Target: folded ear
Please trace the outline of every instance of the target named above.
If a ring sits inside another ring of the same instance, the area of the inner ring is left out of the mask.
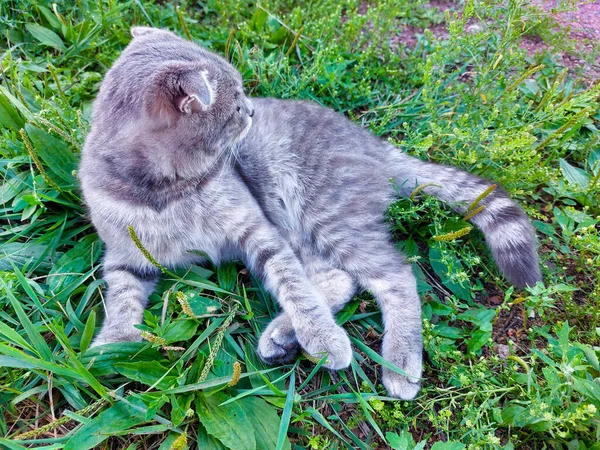
[[[147,107],[150,115],[167,122],[166,125],[170,125],[180,116],[209,110],[215,99],[215,84],[210,81],[208,73],[205,69],[195,64],[181,63],[171,63],[163,69],[155,76],[151,85],[151,91],[146,100]]]
[[[138,37],[158,32],[160,31],[159,29],[148,27],[142,26],[138,26],[136,27],[132,27],[130,31],[133,37]]]

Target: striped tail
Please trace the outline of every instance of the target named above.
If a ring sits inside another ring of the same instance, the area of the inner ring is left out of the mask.
[[[535,285],[535,283],[542,280],[540,269],[534,228],[523,209],[509,197],[508,193],[502,188],[493,189],[493,183],[453,167],[424,162],[416,158],[395,151],[393,156],[395,160],[393,178],[399,187],[401,195],[408,196],[416,187],[425,185],[423,191],[447,203],[458,213],[468,215],[468,207],[487,191],[491,191],[478,204],[479,212],[469,219],[474,224],[484,233],[486,243],[490,249],[497,265],[507,280],[518,288]]]

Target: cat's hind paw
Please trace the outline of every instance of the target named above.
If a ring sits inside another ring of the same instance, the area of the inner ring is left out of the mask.
[[[395,358],[395,364],[409,376],[402,375],[385,367],[383,369],[383,384],[390,396],[404,400],[411,400],[415,398],[420,389],[420,383],[422,371],[422,355],[419,353],[405,355],[400,358]]]

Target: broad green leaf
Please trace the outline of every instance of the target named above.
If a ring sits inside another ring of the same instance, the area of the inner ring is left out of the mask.
[[[405,431],[400,436],[396,433],[390,432],[386,432],[386,438],[391,448],[395,450],[412,450],[414,445],[414,441],[410,435],[410,441]]]
[[[197,436],[197,449],[208,450],[226,450],[229,448],[222,444],[219,440],[209,434],[208,433],[202,423],[198,423]]]
[[[583,190],[589,186],[591,176],[583,170],[575,167],[569,164],[565,159],[559,158],[559,164],[564,177],[565,177],[570,184],[574,185]]]
[[[65,444],[64,450],[87,450],[95,447],[113,435],[119,434],[123,431],[140,424],[146,422],[145,413],[135,407],[135,405],[145,409],[144,404],[138,399],[131,397],[127,399],[133,404],[131,405],[127,404],[123,401],[119,401],[82,426]]]
[[[520,414],[525,411],[525,407],[518,405],[513,405],[507,407],[502,410],[502,420],[505,425],[515,425],[515,418]]]
[[[600,172],[600,149],[592,150],[588,158],[588,165],[593,174],[596,175]]]
[[[580,350],[586,355],[586,359],[595,370],[600,371],[600,364],[597,352],[593,348],[588,345],[577,342],[572,345]]]
[[[589,398],[600,402],[600,384],[583,378],[574,377],[573,382],[573,386],[575,390]]]
[[[176,382],[176,376],[172,375],[165,375],[169,369],[156,361],[144,361],[140,362],[136,361],[136,362],[114,364],[115,369],[122,375],[132,380],[134,380],[150,386],[154,385],[161,378],[163,379],[156,385],[157,389],[163,390],[168,389]]]
[[[28,123],[24,128],[32,142],[35,151],[50,170],[52,180],[60,186],[71,186],[77,184],[73,175],[73,171],[77,169],[77,158],[66,143],[56,138],[50,134]]]
[[[165,332],[161,337],[169,344],[180,341],[186,341],[192,338],[196,332],[199,322],[193,319],[177,319],[168,325]]]
[[[225,405],[220,405],[230,397],[221,392],[217,392],[212,395],[207,397],[202,393],[198,394],[195,404],[198,417],[208,433],[216,438],[227,447],[233,450],[253,450],[257,448],[254,430],[244,410],[238,402],[229,403]]]
[[[460,328],[449,326],[447,322],[444,321],[439,323],[435,326],[434,331],[438,335],[452,339],[459,339],[464,337],[464,332]]]
[[[538,220],[535,220],[532,222],[536,229],[541,232],[549,236],[553,236],[556,235],[556,231],[553,225],[548,223],[542,222]]]
[[[13,269],[11,263],[15,266],[20,269],[27,263],[33,260],[36,260],[43,256],[47,249],[47,246],[42,244],[29,243],[11,242],[12,243],[3,244],[0,249],[0,271],[9,270]],[[46,256],[39,268],[47,270],[50,269],[49,257]]]
[[[37,24],[28,23],[25,26],[27,30],[33,37],[43,45],[49,46],[59,50],[64,51],[65,47],[64,43],[60,36],[51,30],[48,29]]]
[[[200,296],[193,291],[186,292],[186,294],[190,307],[195,316],[201,316],[206,315],[213,314],[221,308],[221,303],[217,300],[201,296]]]
[[[152,361],[160,362],[164,361],[164,357],[157,350],[152,348],[147,344],[139,342],[124,342],[120,343],[105,344],[101,346],[90,348],[86,351],[81,360],[86,367],[90,365],[89,370],[95,377],[115,374],[119,373],[115,367],[116,364],[121,363]]]
[[[281,421],[276,409],[261,398],[256,396],[251,396],[243,398],[239,402],[240,406],[243,408],[254,430],[257,448],[263,450],[274,450],[277,445],[277,435]],[[286,436],[282,449],[289,450],[292,446]]]
[[[348,321],[354,314],[360,305],[360,302],[356,301],[351,301],[342,308],[336,315],[336,322],[340,325],[342,325]]]
[[[467,348],[470,353],[474,353],[477,351],[491,339],[492,333],[491,331],[484,331],[480,329],[474,332],[472,337],[467,341]]]
[[[61,27],[61,23],[60,21],[54,13],[44,6],[40,5],[41,4],[36,4],[36,8],[41,12],[46,20],[54,29],[59,30]]]
[[[189,408],[193,399],[193,395],[170,395],[171,405],[171,421],[175,426],[179,426],[185,419]]]
[[[0,127],[10,129],[17,131],[23,127],[24,123],[23,119],[15,108],[5,96],[0,92]]]

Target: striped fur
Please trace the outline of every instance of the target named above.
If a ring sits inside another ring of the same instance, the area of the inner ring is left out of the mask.
[[[144,306],[159,274],[130,240],[126,227],[133,226],[142,243],[161,264],[172,267],[200,262],[191,250],[199,250],[216,262],[241,259],[279,301],[283,311],[266,329],[259,339],[258,354],[269,363],[292,361],[300,347],[316,357],[327,356],[326,368],[339,369],[349,366],[352,354],[349,338],[332,316],[360,289],[371,291],[381,307],[385,330],[381,354],[406,372],[407,377],[384,368],[383,382],[391,395],[409,400],[417,394],[422,370],[421,307],[411,267],[395,249],[383,216],[396,194],[391,178],[405,196],[422,183],[436,183],[425,190],[462,211],[491,184],[454,168],[425,163],[409,156],[352,123],[339,114],[309,102],[245,98],[239,73],[223,59],[166,31],[134,28],[134,39],[106,75],[93,109],[92,127],[83,150],[79,176],[92,221],[106,245],[104,276],[109,286],[105,301],[106,319],[93,345],[141,338],[136,327],[142,320]],[[541,280],[532,228],[523,211],[499,188],[481,202],[487,207],[472,220],[481,229],[503,274],[519,288]]]

